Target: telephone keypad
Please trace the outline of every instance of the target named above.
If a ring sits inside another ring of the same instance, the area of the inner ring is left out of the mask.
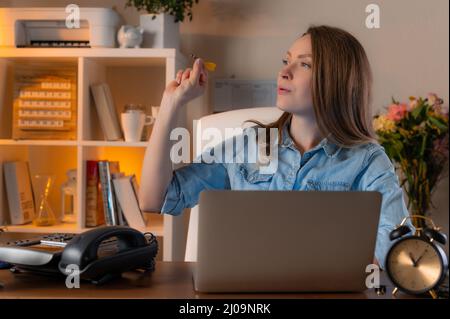
[[[31,239],[25,239],[8,242],[7,241],[6,245],[11,246],[18,246],[23,247],[37,245],[57,246],[61,247],[65,247],[66,245],[76,234],[70,233],[54,233],[50,234]]]

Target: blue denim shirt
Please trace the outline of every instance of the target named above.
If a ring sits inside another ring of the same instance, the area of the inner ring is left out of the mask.
[[[326,137],[318,145],[303,154],[295,147],[289,132],[289,123],[283,127],[282,141],[278,145],[278,163],[277,170],[272,174],[262,174],[254,163],[216,163],[195,162],[174,171],[173,177],[166,193],[161,212],[179,216],[184,208],[190,208],[196,205],[201,191],[207,189],[258,190],[345,191],[379,191],[382,195],[382,204],[376,243],[375,256],[383,269],[386,255],[392,243],[389,238],[389,233],[409,214],[403,199],[403,193],[393,166],[381,145],[373,143],[369,143],[349,148],[340,147],[332,143]],[[229,140],[216,147],[223,147]],[[236,150],[233,157],[240,151]]]

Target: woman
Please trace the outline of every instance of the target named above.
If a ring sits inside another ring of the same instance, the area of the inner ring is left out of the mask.
[[[268,125],[258,124],[267,128],[278,128],[279,136],[277,147],[278,163],[276,171],[272,174],[262,174],[253,163],[194,163],[173,172],[171,167],[169,135],[175,124],[177,111],[192,99],[204,93],[208,75],[200,60],[196,60],[193,67],[177,73],[176,79],[169,84],[164,92],[159,115],[151,136],[145,156],[142,174],[140,200],[142,209],[177,215],[185,208],[197,205],[200,191],[207,189],[313,190],[341,191],[348,190],[379,191],[382,195],[382,206],[375,253],[376,260],[383,266],[385,257],[390,246],[389,233],[408,213],[393,166],[382,147],[375,142],[371,126],[371,112],[369,107],[371,98],[371,74],[369,62],[362,46],[352,35],[340,29],[326,26],[311,27],[293,43],[288,52],[278,77],[277,107],[285,112],[278,120]]]

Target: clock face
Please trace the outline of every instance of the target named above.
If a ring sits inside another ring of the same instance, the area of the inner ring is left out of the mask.
[[[443,263],[440,255],[436,247],[428,241],[417,237],[413,237],[400,240],[391,248],[387,258],[387,270],[394,284],[405,291],[413,293],[423,293],[435,287],[441,279],[443,271]]]

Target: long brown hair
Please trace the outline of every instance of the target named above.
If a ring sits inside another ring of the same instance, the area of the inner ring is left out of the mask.
[[[340,146],[349,147],[374,141],[374,133],[372,128],[371,111],[370,107],[371,97],[372,75],[370,65],[363,47],[356,38],[349,33],[341,29],[328,26],[311,26],[303,36],[309,34],[311,38],[312,48],[312,85],[311,90],[314,110],[320,132],[332,142]],[[278,128],[280,142],[282,138],[282,128],[286,122],[290,121],[292,114],[285,111],[276,121],[267,125],[255,120],[248,120],[264,128]]]

